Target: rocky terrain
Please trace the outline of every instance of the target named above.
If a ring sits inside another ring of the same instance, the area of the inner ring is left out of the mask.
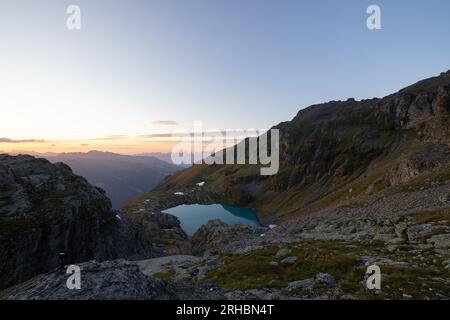
[[[67,275],[58,270],[2,291],[1,296],[6,299],[103,299],[219,299],[450,299],[450,72],[420,82],[382,99],[335,101],[303,109],[292,121],[279,124],[281,142],[280,173],[271,177],[260,177],[258,165],[196,165],[172,175],[153,191],[129,202],[119,214],[140,230],[134,235],[152,239],[152,252],[146,256],[134,254],[134,259],[81,263],[84,288],[79,291],[68,291],[64,285]],[[255,209],[263,227],[253,228],[243,225],[227,225],[217,220],[205,224],[189,239],[179,229],[176,218],[162,213],[167,208],[190,203],[210,204],[217,203],[233,204]],[[381,290],[370,290],[365,286],[367,266],[375,264],[380,267],[382,275]],[[20,199],[28,197],[15,196],[14,206],[22,206]],[[8,216],[9,210],[0,211],[2,219]],[[10,216],[21,217],[20,210]],[[0,188],[2,193],[12,182]],[[96,258],[94,254],[85,260]]]

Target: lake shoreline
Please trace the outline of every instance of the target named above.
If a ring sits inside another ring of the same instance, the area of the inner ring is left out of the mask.
[[[262,227],[255,212],[249,209],[241,207],[218,203],[214,204],[200,204],[184,204],[163,210],[162,212],[176,216],[180,221],[182,229],[190,236],[191,236],[203,225],[208,223],[209,221],[217,219],[226,224],[245,224],[252,227]]]

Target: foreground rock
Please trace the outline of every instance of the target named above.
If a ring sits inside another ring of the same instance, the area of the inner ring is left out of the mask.
[[[144,260],[136,262],[140,269],[144,274],[152,276],[155,275],[166,276],[166,278],[170,277],[176,280],[181,281],[188,281],[192,279],[190,272],[190,268],[194,266],[199,263],[202,259],[198,257],[186,255],[174,255],[172,256],[167,256],[163,257]]]
[[[38,299],[80,299],[84,300],[95,299],[131,299],[135,300],[150,299],[172,299],[176,296],[169,291],[165,282],[157,278],[147,276],[140,272],[138,267],[134,264],[123,260],[118,260],[100,263],[96,262],[89,262],[80,264],[81,272],[81,290],[71,290],[67,288],[66,283],[69,276],[62,272],[56,272],[46,275],[39,276],[15,288],[3,298],[11,300],[18,300],[25,299],[29,300]]]
[[[308,290],[312,289],[315,285],[315,283],[314,279],[310,278],[308,279],[301,280],[297,281],[294,281],[289,283],[287,288],[291,291],[294,290]]]
[[[80,264],[81,272],[81,289],[69,290],[66,285],[69,275],[59,271],[39,276],[0,294],[0,298],[8,300],[151,300],[184,299],[225,299],[225,294],[230,290],[225,290],[209,285],[185,285],[167,282],[155,277],[142,273],[136,263],[123,260],[115,260],[100,263],[93,261]]]
[[[212,253],[219,251],[235,251],[239,248],[242,250],[251,250],[255,248],[251,246],[251,240],[247,243],[241,241],[246,238],[249,240],[259,236],[262,231],[242,224],[227,225],[219,220],[212,220],[200,227],[198,231],[189,239],[188,247],[187,249],[195,255],[200,255]]]

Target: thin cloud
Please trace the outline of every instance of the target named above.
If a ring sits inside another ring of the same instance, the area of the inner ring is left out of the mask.
[[[263,129],[257,130],[251,129],[247,130],[243,129],[231,129],[227,136],[227,130],[205,131],[201,132],[175,131],[172,133],[160,133],[144,134],[135,136],[127,135],[112,135],[104,137],[88,139],[88,141],[109,141],[131,139],[166,139],[186,137],[194,137],[194,135],[201,135],[205,138],[214,138],[220,135],[229,140],[250,137],[255,137],[268,130]]]
[[[173,136],[173,134],[169,133],[155,133],[157,134],[152,134],[140,135],[137,137],[142,138],[169,138]],[[189,136],[189,133],[184,133],[186,134],[180,133],[182,134],[176,134],[176,136]]]
[[[89,139],[90,141],[107,140],[119,140],[128,138],[128,136],[124,135],[110,135],[110,136],[98,138]]]
[[[1,138],[0,139],[0,143],[9,143],[13,144],[26,143],[43,143],[47,142],[45,140],[35,139],[12,139],[3,137]]]
[[[163,125],[172,126],[178,125],[179,124],[175,121],[171,120],[155,120],[157,121],[152,121],[153,124]]]
[[[221,135],[225,137],[227,136],[227,131],[205,131],[201,132],[184,132],[164,133],[160,133],[141,135],[137,137],[144,138],[161,138],[182,137],[192,137],[200,134],[204,137],[216,137],[217,135]],[[239,130],[230,130],[229,135],[239,137],[253,137],[264,132],[266,130],[260,130],[259,132],[255,130],[243,130],[237,129]]]

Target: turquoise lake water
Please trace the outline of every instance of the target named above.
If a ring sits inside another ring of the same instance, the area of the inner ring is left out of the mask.
[[[205,224],[210,220],[218,219],[227,224],[233,224],[240,223],[255,227],[260,225],[254,212],[249,209],[226,205],[218,204],[207,205],[193,204],[191,205],[182,205],[164,210],[164,212],[177,216],[180,220],[182,229],[190,236],[196,232],[201,225]]]

